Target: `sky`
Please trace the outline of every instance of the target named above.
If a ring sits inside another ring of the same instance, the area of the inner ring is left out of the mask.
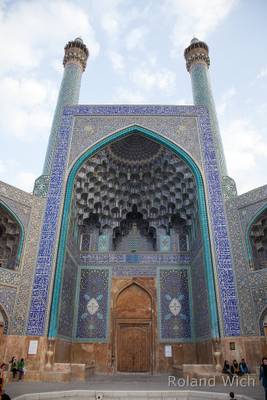
[[[194,35],[208,44],[211,58],[210,75],[229,174],[236,181],[239,194],[267,183],[267,0],[63,0],[0,0],[0,180],[27,191],[32,192],[34,180],[41,175],[53,114],[63,73],[64,44],[80,35],[90,51],[87,69],[83,75],[79,104],[171,104],[180,105],[193,104],[190,77],[185,67],[183,52]]]

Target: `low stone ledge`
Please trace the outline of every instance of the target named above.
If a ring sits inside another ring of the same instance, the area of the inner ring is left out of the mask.
[[[71,391],[63,391],[27,394],[16,397],[12,400],[56,400],[65,398],[69,398],[77,400],[125,400],[129,399],[140,400],[216,400],[229,400],[229,394],[227,393],[182,390],[176,391],[110,391],[100,391],[78,390],[73,390]],[[255,400],[244,395],[236,395],[237,400]]]

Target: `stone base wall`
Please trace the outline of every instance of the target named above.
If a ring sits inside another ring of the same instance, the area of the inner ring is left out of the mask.
[[[255,371],[256,367],[260,364],[263,356],[267,356],[267,338],[258,336],[252,336],[246,337],[228,337],[221,340],[222,358],[222,362],[226,359],[231,363],[235,358],[238,362],[241,358],[245,358],[251,370]],[[231,350],[234,346],[235,349]]]
[[[48,341],[47,337],[18,336],[14,335],[8,335],[1,338],[0,354],[0,358],[3,362],[8,363],[14,355],[17,359],[24,358],[25,360],[27,370],[37,370],[35,371],[43,370],[46,362],[46,354],[48,345]],[[28,352],[30,340],[38,340],[38,347],[36,355],[29,355]]]
[[[62,339],[58,339],[52,342],[52,346],[48,348],[52,351],[50,359],[53,366],[49,369],[48,362],[48,357],[47,353],[49,342],[46,337],[14,336],[2,336],[0,346],[0,358],[7,363],[14,355],[18,358],[25,358],[27,371],[25,378],[27,380],[47,380],[49,375],[56,371],[59,380],[64,380],[64,373],[70,368],[76,365],[78,369],[84,368],[81,365],[89,366],[96,373],[116,373],[112,363],[112,349],[110,343],[72,343]],[[197,364],[214,365],[215,361],[212,352],[212,344],[210,340],[202,343],[180,343],[172,344],[172,357],[165,357],[165,343],[156,344],[154,356],[155,360],[155,367],[152,373],[172,373],[175,367],[179,369],[184,364]],[[244,356],[251,370],[255,371],[257,366],[261,363],[261,358],[267,354],[267,340],[263,337],[229,337],[221,340],[220,348],[222,353],[220,363],[222,365],[225,358],[231,362],[235,359],[239,360]],[[30,340],[38,340],[38,350],[36,355],[28,355],[28,349]],[[81,376],[87,376],[82,373]]]

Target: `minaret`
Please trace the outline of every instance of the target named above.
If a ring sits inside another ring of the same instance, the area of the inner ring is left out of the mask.
[[[209,111],[211,121],[212,129],[217,158],[219,165],[221,176],[227,176],[227,170],[221,137],[219,129],[214,99],[212,93],[208,68],[210,64],[209,51],[207,44],[195,38],[193,38],[189,46],[185,49],[184,54],[186,61],[186,67],[189,73],[190,73],[192,86],[194,103],[196,105],[203,105],[207,107]]]
[[[67,43],[65,47],[65,53],[63,61],[64,68],[64,73],[59,92],[57,103],[50,134],[46,155],[43,171],[43,175],[49,175],[50,173],[59,130],[61,119],[61,117],[64,106],[78,104],[79,98],[81,80],[82,74],[86,67],[86,63],[89,55],[89,52],[86,46],[83,42],[81,38],[76,38],[75,40]]]

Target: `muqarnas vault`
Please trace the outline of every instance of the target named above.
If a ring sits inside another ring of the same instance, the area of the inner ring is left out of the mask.
[[[89,53],[82,40],[78,38],[65,45],[64,73],[57,103],[42,175],[36,180],[33,195],[0,182],[0,297],[2,328],[4,332],[1,348],[6,360],[10,359],[16,349],[18,356],[28,358],[28,379],[53,379],[67,379],[73,374],[86,374],[88,367],[102,373],[129,372],[161,373],[192,364],[201,371],[201,364],[210,365],[211,370],[224,359],[239,359],[243,356],[253,369],[266,349],[265,328],[267,317],[267,185],[238,196],[234,180],[228,176],[209,78],[209,50],[204,42],[194,38],[185,51],[186,66],[191,76],[194,102],[193,106],[135,105],[78,105],[80,84]]]

